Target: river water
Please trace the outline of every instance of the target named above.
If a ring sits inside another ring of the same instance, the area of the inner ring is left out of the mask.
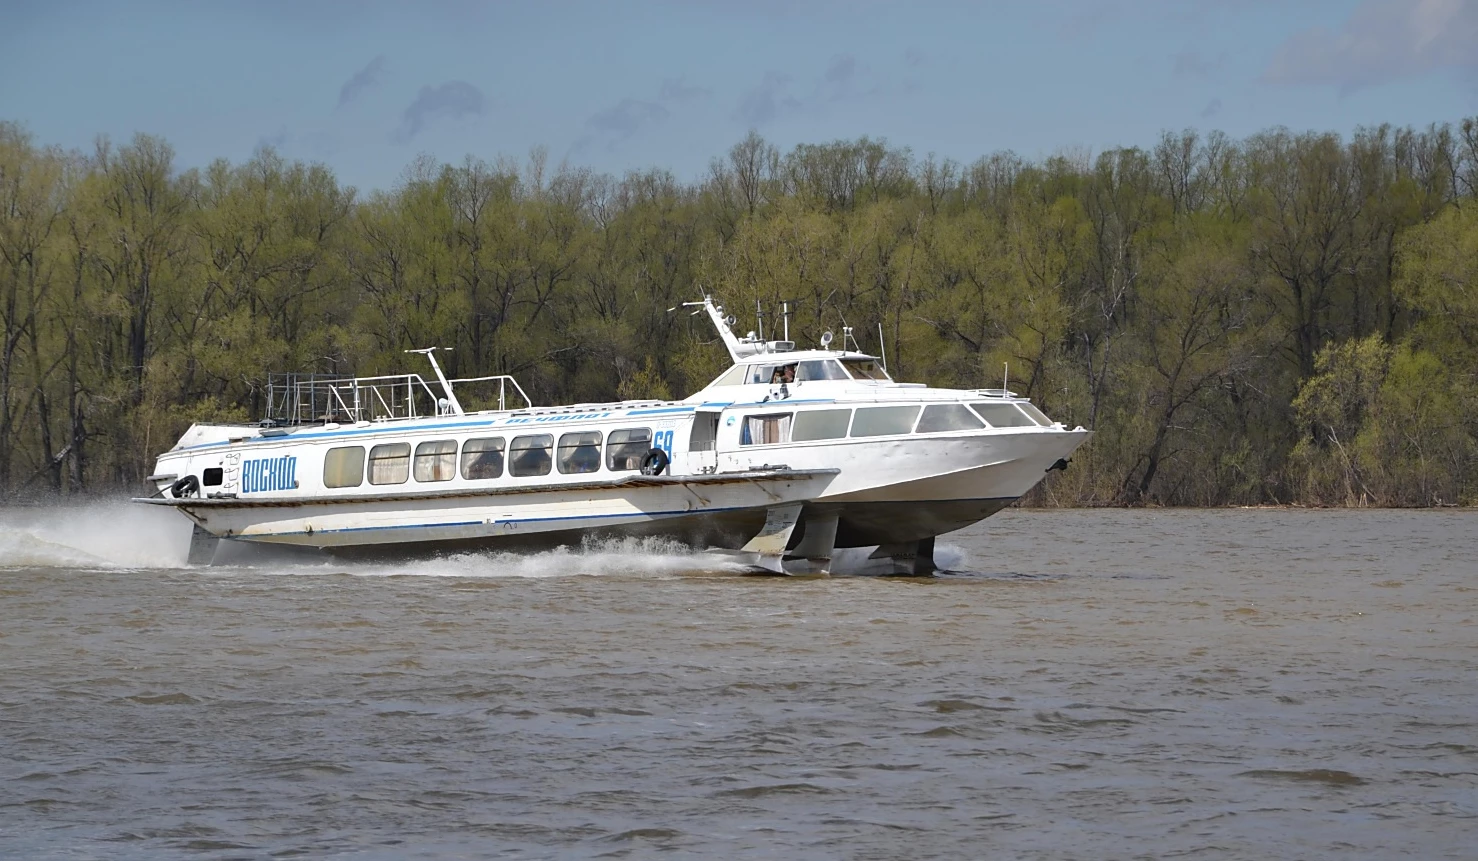
[[[237,552],[211,570],[183,567],[188,530],[165,513],[118,506],[0,512],[0,856],[8,858],[642,858],[646,857],[911,858],[1478,858],[1478,513],[1379,511],[1009,511],[941,541],[940,558],[958,572],[927,579],[848,576],[809,580],[744,576],[706,557],[650,545],[614,545],[528,556],[476,555],[387,567]]]

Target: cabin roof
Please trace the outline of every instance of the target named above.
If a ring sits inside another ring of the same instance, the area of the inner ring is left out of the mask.
[[[734,365],[749,365],[760,364],[771,365],[830,359],[837,360],[850,360],[879,361],[877,357],[859,352],[818,349],[811,350],[793,350],[778,352],[758,353],[746,356],[732,363]]]

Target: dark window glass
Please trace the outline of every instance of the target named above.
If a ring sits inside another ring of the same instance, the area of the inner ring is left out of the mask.
[[[842,362],[847,372],[855,379],[886,381],[890,379],[888,375],[875,360],[849,359]]]
[[[1020,427],[1033,427],[1037,424],[1011,402],[1000,402],[998,403],[976,403],[971,405],[975,411],[981,415],[989,425],[995,428]]]
[[[851,409],[827,409],[802,411],[795,414],[791,441],[805,441],[841,438],[846,436],[851,415]]]
[[[577,474],[592,473],[599,470],[601,461],[601,433],[597,431],[584,431],[563,434],[560,438],[558,448],[558,464],[560,472],[566,474]]]
[[[631,471],[639,469],[643,458],[652,447],[652,432],[649,428],[615,429],[607,436],[606,465],[610,471]]]
[[[984,427],[983,422],[963,404],[944,404],[926,406],[915,432],[923,433],[980,429]]]
[[[476,438],[467,440],[462,446],[461,465],[462,478],[470,480],[498,479],[503,473],[505,440],[499,436],[494,438]]]
[[[1034,405],[1028,402],[1017,402],[1016,406],[1025,412],[1039,425],[1045,427],[1049,427],[1054,423],[1043,412]]]
[[[863,437],[910,433],[920,408],[916,406],[883,406],[885,407],[857,408],[851,428],[850,437]]]
[[[795,380],[800,381],[829,380],[846,380],[851,378],[843,369],[839,362],[832,360],[813,360],[799,363],[795,372]]]
[[[551,470],[552,464],[551,450],[553,446],[553,435],[542,434],[514,437],[509,446],[509,474],[516,477],[539,476],[548,474]]]
[[[202,483],[206,486],[220,486],[223,482],[223,468],[219,467],[205,468],[202,473]]]

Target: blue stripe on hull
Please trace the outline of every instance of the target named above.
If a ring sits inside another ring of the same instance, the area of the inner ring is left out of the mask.
[[[446,523],[401,524],[380,526],[348,527],[333,529],[319,529],[231,536],[241,540],[258,540],[281,537],[326,534],[340,534],[395,530],[413,530],[478,526],[501,527],[508,524],[524,524],[642,518],[660,518],[691,514],[715,514],[743,510],[744,507],[707,508],[700,511],[683,510],[546,517],[540,518],[527,518],[487,521],[481,520]]]

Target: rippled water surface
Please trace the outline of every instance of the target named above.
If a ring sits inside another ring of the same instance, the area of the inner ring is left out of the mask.
[[[510,857],[1057,858],[1478,858],[1478,515],[1469,512],[1175,511],[1008,512],[941,541],[940,559],[959,572],[927,579],[844,576],[812,581],[745,576],[709,558],[652,546],[618,545],[528,556],[471,556],[384,567],[235,553],[219,568],[189,570],[182,563],[188,531],[173,520],[122,507],[0,512],[0,856],[20,858]]]

